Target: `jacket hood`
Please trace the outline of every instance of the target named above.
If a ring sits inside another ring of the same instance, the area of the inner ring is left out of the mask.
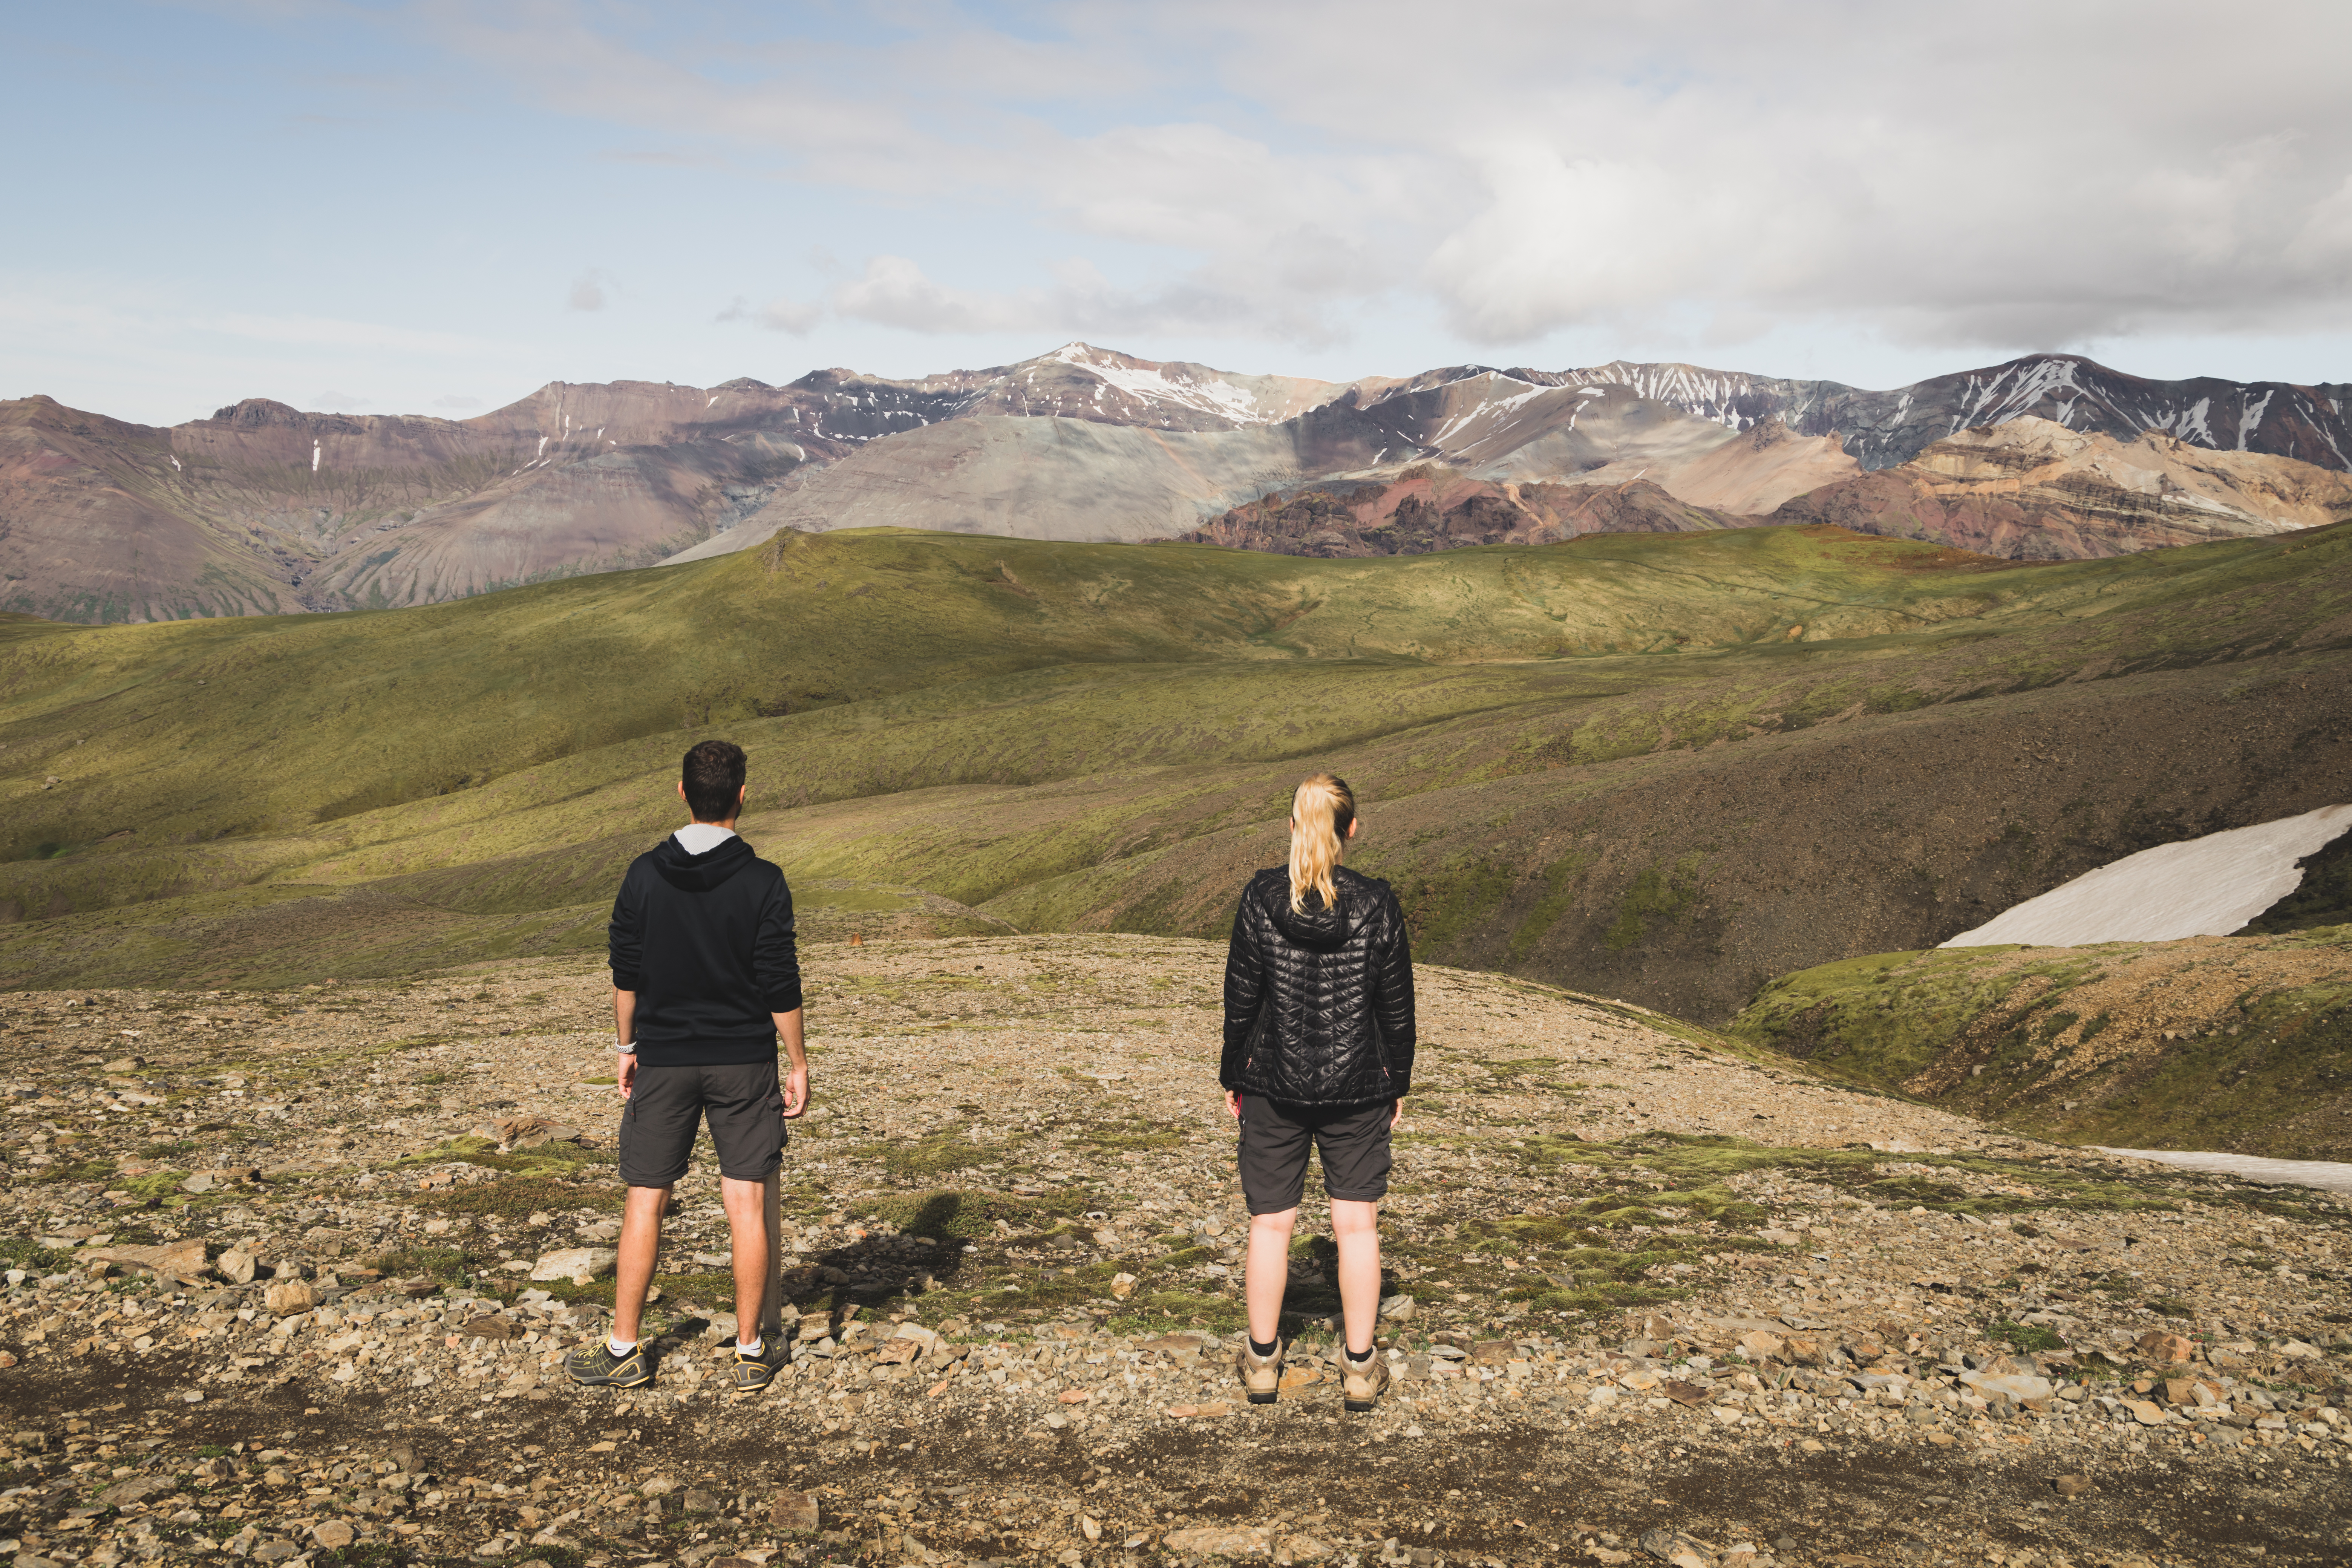
[[[684,891],[703,892],[718,888],[757,858],[753,850],[740,837],[731,837],[702,854],[688,854],[673,836],[663,839],[652,852],[656,871],[672,886]]]
[[[1342,947],[1370,911],[1370,901],[1354,874],[1342,868],[1335,868],[1333,876],[1337,904],[1326,906],[1318,892],[1311,889],[1306,894],[1304,912],[1294,911],[1289,901],[1289,883],[1286,869],[1276,868],[1266,877],[1264,899],[1271,921],[1285,939],[1297,946],[1320,951],[1335,951]]]

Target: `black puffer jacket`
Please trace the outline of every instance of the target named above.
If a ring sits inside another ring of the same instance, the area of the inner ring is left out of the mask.
[[[1233,930],[1224,984],[1224,1040],[1220,1080],[1224,1088],[1285,1103],[1322,1107],[1399,1099],[1409,1092],[1416,1037],[1409,942],[1401,910],[1390,885],[1343,868],[1335,868],[1336,909],[1309,891],[1304,915],[1290,910],[1288,870],[1279,867],[1256,872],[1242,894]]]

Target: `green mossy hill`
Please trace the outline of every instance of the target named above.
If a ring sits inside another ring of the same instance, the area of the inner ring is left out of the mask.
[[[1881,954],[1817,966],[1772,982],[1729,1026],[1734,1034],[1840,1076],[2053,1138],[2113,1146],[2228,1151],[2289,1158],[2352,1159],[2352,925],[2280,934],[2063,948],[1991,947]]]
[[[0,618],[0,966],[19,984],[247,984],[404,972],[480,956],[593,949],[620,868],[674,822],[676,758],[693,739],[725,733],[753,756],[747,836],[806,889],[898,889],[939,931],[1111,929],[1205,936],[1223,930],[1241,878],[1276,858],[1288,787],[1313,767],[1347,773],[1367,804],[1356,865],[1398,886],[1423,957],[1518,973],[1718,1023],[1769,976],[1855,950],[1924,946],[2092,866],[2154,843],[2310,808],[2352,760],[2352,527],[2086,563],[2023,565],[1824,528],[1588,537],[1566,545],[1332,562],[1186,546],[1093,546],[877,530],[798,535],[717,561],[571,580],[413,610],[94,628]]]

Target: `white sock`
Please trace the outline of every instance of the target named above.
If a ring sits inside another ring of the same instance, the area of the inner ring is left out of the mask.
[[[624,1342],[608,1336],[608,1349],[614,1356],[626,1358],[636,1347],[637,1341]]]
[[[739,1341],[737,1348],[740,1355],[756,1357],[763,1352],[764,1343],[763,1337],[748,1342]]]

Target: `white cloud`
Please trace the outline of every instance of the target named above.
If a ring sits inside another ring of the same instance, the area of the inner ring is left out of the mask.
[[[633,131],[727,146],[790,177],[930,211],[935,246],[895,244],[828,297],[842,317],[937,334],[1187,331],[1326,342],[1351,318],[1415,296],[1473,342],[1501,351],[1593,324],[1730,342],[1794,319],[1918,342],[2025,349],[2138,332],[2302,330],[2352,321],[2352,104],[2337,68],[2352,45],[2352,10],[2295,2],[2222,12],[2177,0],[1885,8],[1834,0],[1780,7],[1495,1],[1430,27],[1426,8],[1383,0],[1025,11],[1003,26],[945,4],[850,40],[763,34],[740,14],[700,12],[669,49],[621,32],[617,14],[553,0],[463,6],[428,5],[432,34],[547,107]],[[1081,255],[1022,287],[976,287],[959,234],[977,211],[1034,229],[1037,255]],[[741,318],[803,332],[816,307],[785,301]]]
[[[478,397],[460,395],[446,395],[432,399],[432,406],[442,409],[454,410],[476,409],[484,406],[484,400]]]
[[[334,389],[325,389],[316,394],[311,406],[318,411],[341,413],[364,409],[370,405],[370,400],[360,395]]]
[[[600,272],[592,268],[577,277],[572,284],[568,295],[568,309],[576,311],[597,311],[603,310],[607,302],[604,278]]]
[[[803,302],[781,296],[761,306],[754,307],[744,298],[739,297],[715,318],[721,321],[748,321],[767,329],[803,337],[824,320],[828,312],[823,302]]]

